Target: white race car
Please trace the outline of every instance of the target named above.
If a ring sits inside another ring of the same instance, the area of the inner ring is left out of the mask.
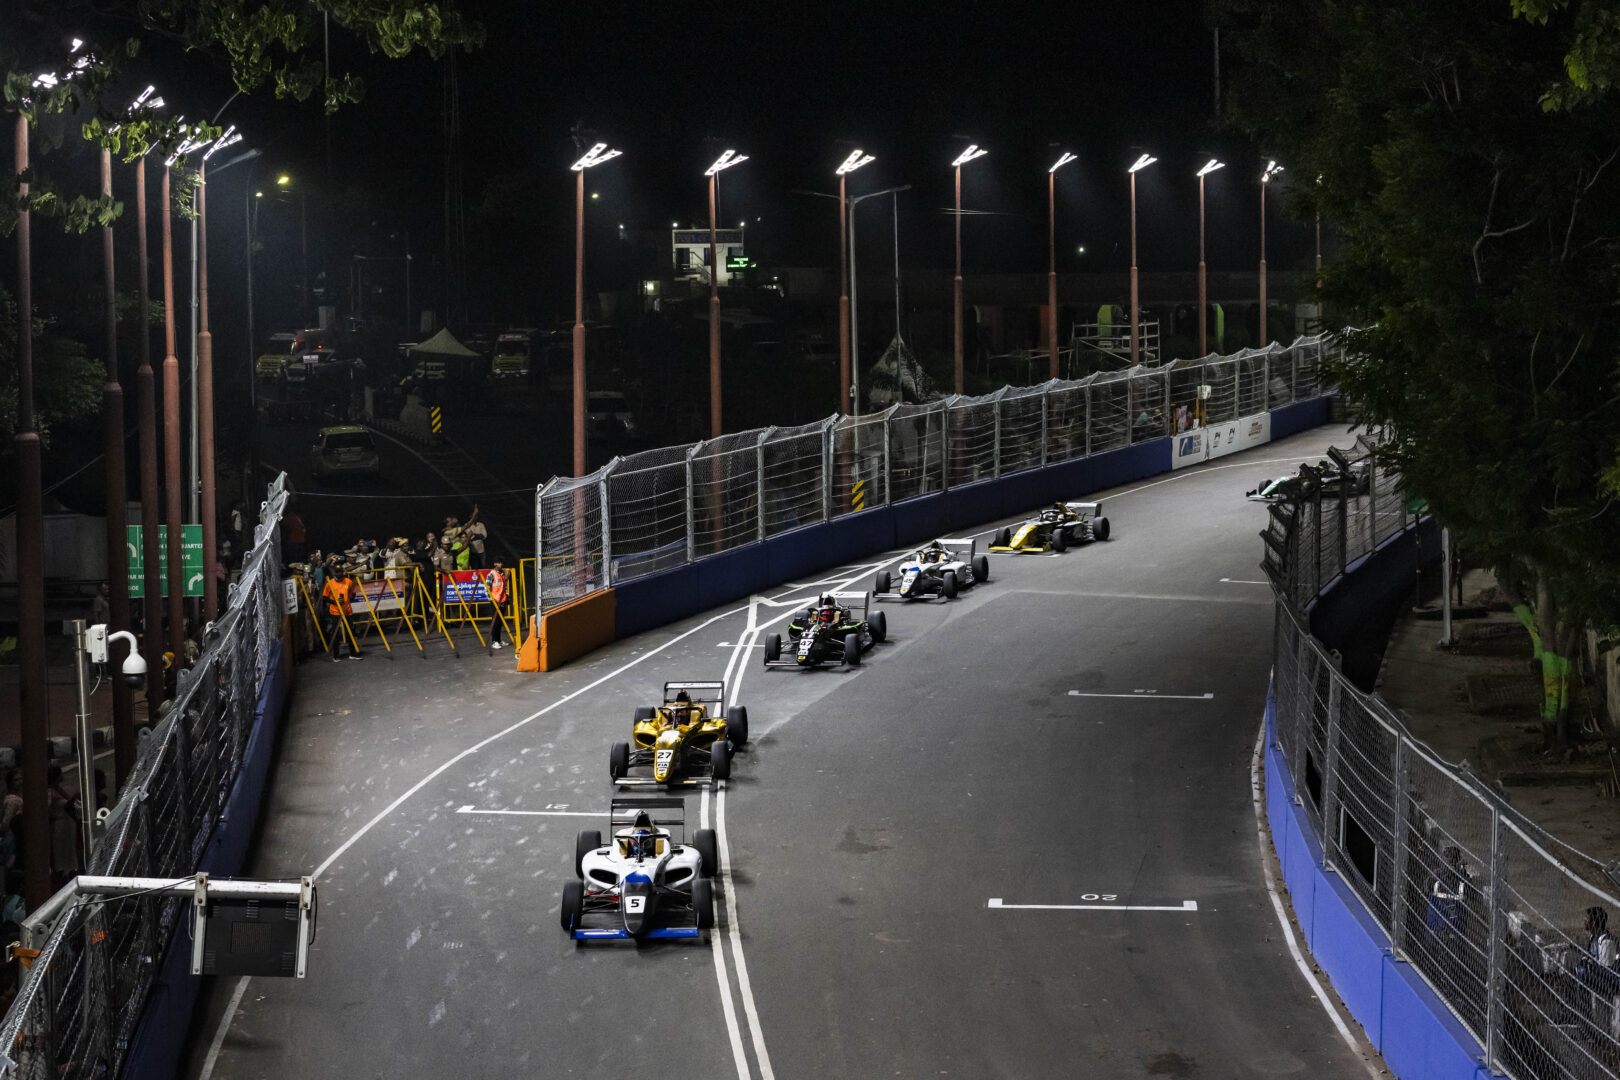
[[[626,938],[696,938],[715,924],[711,880],[718,867],[716,835],[712,829],[696,829],[689,844],[685,843],[684,800],[677,798],[622,798],[612,800],[610,816],[611,842],[603,846],[599,830],[583,830],[577,836],[575,870],[580,879],[566,883],[561,900],[561,926],[575,940]],[[584,926],[588,917],[609,915],[608,926]],[[668,827],[679,826],[679,839]]]
[[[897,586],[896,593],[900,598],[909,599],[937,596],[947,599],[954,598],[959,590],[989,579],[989,564],[987,556],[976,553],[976,539],[937,539],[905,557],[898,567],[898,581],[887,570],[878,572],[874,584],[874,593],[889,596],[891,588]]]

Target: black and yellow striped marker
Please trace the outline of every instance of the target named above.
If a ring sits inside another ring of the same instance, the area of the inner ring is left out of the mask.
[[[442,407],[434,406],[429,409],[430,427],[431,431],[436,434],[442,433]]]
[[[865,501],[864,489],[865,483],[862,479],[854,482],[852,489],[852,509],[858,511],[864,509]]]

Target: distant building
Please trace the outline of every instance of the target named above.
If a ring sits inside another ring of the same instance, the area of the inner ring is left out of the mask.
[[[706,229],[677,229],[671,231],[673,270],[676,277],[708,283],[711,263],[710,232]],[[720,251],[718,284],[722,286],[730,284],[735,273],[742,268],[737,264],[747,262],[744,247],[744,229],[717,229],[714,240]]]

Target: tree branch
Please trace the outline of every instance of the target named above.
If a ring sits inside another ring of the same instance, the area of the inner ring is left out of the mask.
[[[1573,348],[1569,357],[1559,369],[1557,373],[1548,385],[1548,390],[1558,381],[1573,362],[1581,347],[1584,343],[1585,336],[1584,333],[1579,336]]]

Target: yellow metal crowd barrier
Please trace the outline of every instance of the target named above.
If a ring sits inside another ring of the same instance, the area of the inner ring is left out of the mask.
[[[498,619],[514,647],[522,643],[520,628],[524,625],[519,572],[509,568],[499,571],[506,580],[507,601],[499,604],[489,598],[487,582],[495,570],[423,573],[417,566],[351,572],[359,586],[351,600],[349,612],[340,615],[341,631],[357,653],[362,642],[369,641],[373,633],[391,659],[403,632],[408,635],[420,655],[425,656],[424,638],[442,636],[459,658],[460,650],[456,630],[470,627],[481,649],[492,650],[482,630]],[[332,650],[320,620],[330,602],[316,592],[308,574],[295,574],[313,635],[324,653]]]

